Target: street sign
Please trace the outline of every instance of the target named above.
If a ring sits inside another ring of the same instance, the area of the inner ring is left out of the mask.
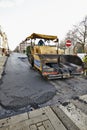
[[[69,47],[71,46],[71,40],[67,40],[66,42],[66,46]]]

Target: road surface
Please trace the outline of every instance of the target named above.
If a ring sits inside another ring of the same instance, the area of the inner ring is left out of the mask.
[[[1,117],[12,115],[26,111],[30,111],[32,109],[36,109],[40,107],[49,106],[47,105],[61,104],[66,105],[69,100],[78,99],[79,96],[87,94],[87,80],[84,78],[80,77],[76,77],[68,79],[64,79],[60,80],[61,79],[48,81],[44,79],[43,79],[41,75],[33,69],[31,67],[29,63],[25,54],[14,53],[13,52],[9,58],[8,57],[7,63],[5,69],[4,75],[1,82],[0,83],[0,117],[3,118]],[[83,106],[81,108],[84,112],[84,110]],[[86,106],[87,108],[87,104],[85,104]],[[86,113],[87,111],[87,110],[85,110]]]
[[[28,106],[28,107],[30,106],[36,108],[38,108],[38,105],[46,102],[53,98],[54,94],[55,96],[56,90],[54,86],[47,81],[42,78],[41,75],[31,68],[31,67],[28,62],[27,57],[27,56],[23,54],[14,53],[13,52],[9,58],[8,58],[6,66],[4,75],[0,84],[0,103],[3,108],[7,109],[14,110]]]

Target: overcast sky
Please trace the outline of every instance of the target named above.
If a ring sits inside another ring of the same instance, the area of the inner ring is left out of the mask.
[[[73,25],[75,25],[81,21],[83,20],[83,19],[87,14],[87,0],[0,0],[0,24],[5,32],[6,32],[10,49],[14,49],[17,45],[29,35],[33,33],[33,32],[38,33],[52,35],[57,35],[61,41],[63,39],[68,31],[68,30],[72,29]]]

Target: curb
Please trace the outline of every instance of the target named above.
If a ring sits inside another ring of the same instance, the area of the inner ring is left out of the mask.
[[[8,57],[6,56],[2,56],[4,57],[0,57],[0,79],[1,81],[5,68],[5,66],[7,62]]]

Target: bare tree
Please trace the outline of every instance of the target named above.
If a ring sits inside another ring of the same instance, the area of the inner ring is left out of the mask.
[[[76,27],[74,29],[76,41],[80,43],[82,45],[82,49],[84,53],[84,46],[86,45],[87,41],[87,16],[86,16],[83,21],[80,22],[79,25],[75,25],[74,27]]]
[[[84,16],[86,17],[82,20],[84,21],[81,21],[78,25],[74,25],[72,30],[69,30],[67,34],[66,35],[65,40],[70,39],[72,42],[73,46],[77,43],[81,44],[82,48],[83,53],[84,52],[86,43],[87,43],[87,16]]]
[[[66,35],[65,40],[69,39],[70,40],[71,40],[73,46],[76,44],[77,40],[75,33],[75,30],[72,29],[71,31],[70,29]]]

